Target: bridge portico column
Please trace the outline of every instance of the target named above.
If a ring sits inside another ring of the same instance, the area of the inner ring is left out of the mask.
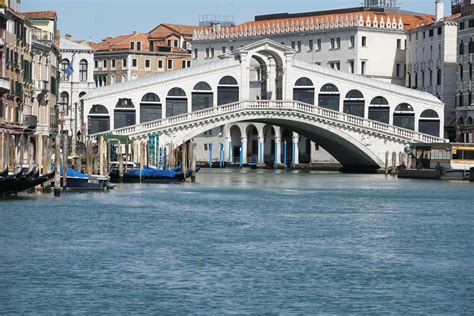
[[[268,60],[267,83],[267,99],[270,100],[276,100],[276,82],[277,74],[276,72],[277,70],[275,62],[273,58],[269,58]]]
[[[292,144],[292,167],[297,167],[295,166],[299,165],[299,134],[294,132],[293,131]]]
[[[275,138],[275,160],[274,158],[275,167],[277,167],[280,163],[281,165],[281,137],[277,136]]]
[[[241,59],[241,71],[240,92],[240,100],[249,100],[250,96],[250,90],[249,86],[250,78],[250,62],[251,56],[248,55],[248,52],[242,52],[240,57]]]
[[[225,143],[224,147],[225,146],[224,150],[226,154],[225,159],[228,163],[232,163],[233,159],[232,154],[232,141],[230,136],[226,136]]]
[[[246,137],[241,137],[241,146],[240,150],[241,150],[240,164],[246,164],[247,162],[247,143],[248,141]]]

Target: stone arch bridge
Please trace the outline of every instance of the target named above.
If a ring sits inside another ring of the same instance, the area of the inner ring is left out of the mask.
[[[302,135],[316,142],[336,158],[345,168],[376,169],[385,167],[385,152],[402,152],[405,145],[411,142],[433,143],[443,141],[444,105],[432,95],[361,76],[357,76],[295,60],[295,50],[269,40],[262,40],[220,56],[220,61],[186,69],[160,74],[152,77],[96,89],[82,99],[83,127],[90,136],[111,131],[115,134],[128,136],[137,141],[146,141],[149,136],[159,134],[161,148],[171,145],[177,146],[214,128],[223,127],[219,142],[225,152],[226,160],[231,160],[230,127],[239,122],[254,122],[278,126],[293,131],[295,136]],[[276,163],[280,160],[282,147],[281,136],[277,131],[274,136]],[[263,137],[258,133],[258,162],[263,163]],[[241,151],[245,150],[248,141],[242,136]]]

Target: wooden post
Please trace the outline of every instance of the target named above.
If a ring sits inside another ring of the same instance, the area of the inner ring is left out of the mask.
[[[111,169],[111,162],[112,156],[111,158],[112,152],[112,144],[107,141],[106,140],[107,154],[107,167],[108,173]]]
[[[10,135],[10,147],[9,151],[10,155],[10,169],[13,170],[14,170],[16,165],[17,165],[17,158],[16,147],[17,137],[14,135]]]
[[[42,147],[43,163],[43,174],[49,174],[50,170],[51,162],[51,150],[50,146],[51,146],[48,136],[44,136],[43,149]],[[51,188],[50,181],[46,181],[42,186],[43,186],[43,192],[47,193],[51,193]]]
[[[88,140],[86,142],[86,173],[90,175],[92,175],[93,172],[92,167],[92,149],[91,142],[92,141]]]
[[[388,175],[389,171],[389,153],[390,152],[386,151],[385,158],[385,175]]]
[[[6,138],[5,143],[5,162],[9,168],[10,170],[11,168],[11,136],[10,134],[6,134],[5,137]]]
[[[55,176],[54,195],[56,196],[60,196],[60,165],[61,161],[60,152],[60,135],[59,132],[56,136],[55,151]]]
[[[67,177],[68,159],[68,145],[69,147],[68,140],[68,136],[67,134],[63,134],[63,190],[66,190],[67,184]]]
[[[35,135],[36,145],[35,160],[40,172],[40,174],[44,174],[44,168],[45,170],[43,163],[43,136],[41,135]]]
[[[5,166],[5,135],[4,133],[0,133],[0,167],[3,171],[3,169]]]
[[[100,136],[99,137],[99,144],[98,148],[99,154],[99,173],[102,177],[103,176],[105,175],[105,171],[104,154],[104,136],[102,135]]]
[[[120,179],[123,179],[124,172],[123,165],[122,145],[120,141],[118,141],[118,150],[117,148],[118,155],[119,171],[119,175]]]
[[[410,168],[411,168],[412,160],[412,156],[413,155],[409,154],[407,156],[407,167]]]
[[[391,172],[392,174],[396,174],[397,158],[397,154],[398,153],[394,152],[392,154],[392,168]]]
[[[34,159],[33,158],[33,145],[31,141],[31,137],[29,135],[25,137],[25,143],[27,159],[27,163],[30,170],[31,170],[33,163]]]

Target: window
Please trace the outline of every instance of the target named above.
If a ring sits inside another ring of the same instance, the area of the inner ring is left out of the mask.
[[[401,64],[396,64],[396,77],[400,77],[401,75]]]
[[[191,67],[191,62],[189,59],[187,62],[187,66],[188,68]]]
[[[166,100],[166,117],[169,117],[184,114],[188,112],[187,105],[188,103],[185,91],[180,88],[172,88],[168,93]]]
[[[186,61],[184,60],[182,60],[181,68],[184,68],[182,69],[186,68]]]
[[[365,75],[366,71],[366,61],[361,61],[361,74],[364,75]]]
[[[158,60],[158,69],[161,70],[163,69],[163,60]]]
[[[473,74],[473,67],[471,62],[469,62],[469,78],[472,82]]]
[[[214,48],[211,48],[211,58],[213,58],[215,53]]]
[[[293,91],[293,100],[313,105],[315,101],[315,91],[313,82],[308,78],[304,77],[297,79]]]
[[[352,36],[350,38],[350,44],[349,48],[354,48],[355,46],[355,38],[356,37]]]
[[[425,73],[422,69],[421,74],[422,74],[421,83],[421,87],[424,87],[425,85]]]
[[[427,38],[426,37],[426,31],[423,31],[422,35],[423,33],[423,39]]]
[[[138,63],[137,59],[132,59],[132,68],[137,68],[138,64]]]
[[[111,68],[114,69],[116,68],[116,61],[117,60],[113,59],[111,61]]]
[[[61,111],[64,112],[64,115],[68,116],[69,110],[69,94],[66,92],[62,92],[60,95],[60,101],[61,107],[62,105]]]
[[[339,111],[340,96],[338,88],[334,85],[329,83],[323,86],[320,91],[319,96],[319,106],[327,109],[335,111]]]
[[[145,67],[146,69],[150,69],[151,67],[151,60],[147,59],[146,61],[145,59]]]
[[[173,61],[174,60],[170,59],[168,61],[167,67],[168,65],[168,70],[172,70],[173,68]]]
[[[210,56],[210,49],[208,46],[206,49],[206,58],[209,58]]]
[[[330,49],[335,49],[335,38],[331,38],[330,41]]]
[[[438,35],[442,35],[442,27],[438,27],[437,32]]]
[[[135,42],[130,42],[130,48],[131,50],[135,50]]]
[[[121,98],[117,103],[115,107],[114,114],[114,128],[120,128],[128,126],[135,125],[136,121],[136,114],[135,107],[131,99]]]
[[[103,60],[103,68],[106,69],[107,69],[107,60]]]
[[[291,47],[294,49],[296,49],[296,45],[295,41],[292,41],[291,43]]]
[[[430,135],[438,137],[439,136],[440,126],[440,122],[439,115],[433,110],[425,110],[425,111],[421,113],[419,121],[419,132]]]
[[[223,105],[233,103],[239,101],[239,87],[238,83],[236,79],[230,76],[225,76],[219,81],[218,90],[218,105]]]
[[[336,37],[336,49],[340,49],[341,38],[340,40],[339,36],[337,39]]]
[[[369,120],[372,120],[387,124],[389,124],[390,116],[390,108],[387,99],[381,96],[376,96],[378,97],[373,98],[369,106],[369,112],[368,116]]]
[[[465,28],[465,22],[463,21],[461,22],[460,22],[459,26],[460,30],[464,30]]]
[[[433,84],[433,70],[431,69],[429,69],[429,78],[430,86],[434,85]]]
[[[123,59],[122,61],[123,69],[126,69],[127,67],[127,59]]]
[[[110,130],[110,118],[109,113],[105,106],[101,105],[93,105],[93,106],[89,113],[88,118],[88,130],[89,134],[94,134]]]
[[[336,62],[331,62],[329,63],[330,67],[331,68],[336,70],[340,70],[340,62],[338,61],[334,61]]]
[[[463,66],[464,65],[460,64],[459,65],[460,81],[462,82],[464,78],[463,70]]]
[[[314,47],[314,45],[313,40],[309,40],[308,47],[308,51],[313,51]]]
[[[363,118],[365,114],[365,102],[363,94],[358,90],[352,90],[347,93],[347,94],[343,104],[343,112],[352,115],[358,116]]]
[[[297,43],[297,52],[301,52],[301,49],[302,43],[303,42],[299,41]]]
[[[474,42],[472,38],[471,37],[469,43],[468,47],[468,51],[470,54],[474,53]]]
[[[316,44],[316,50],[319,51],[321,50],[321,39],[317,39]]]
[[[398,105],[395,109],[393,120],[393,125],[403,128],[407,129],[414,130],[415,120],[415,114],[413,109],[412,106],[406,103],[401,103],[403,104]]]
[[[230,46],[230,51],[233,51],[234,50],[234,46]]]
[[[401,48],[401,39],[397,39],[397,49],[400,50]]]
[[[198,49],[194,49],[194,58],[198,58]]]
[[[437,85],[441,85],[442,83],[442,74],[441,69],[438,68],[437,71]]]
[[[429,32],[429,37],[433,37],[434,35],[434,29],[430,29]]]
[[[474,26],[474,19],[470,19],[472,20],[469,20],[468,24],[469,22],[469,28],[473,28]]]
[[[367,40],[366,36],[362,36],[361,46],[364,47],[368,46],[367,45]]]
[[[177,40],[174,40],[174,47],[179,47],[178,42]]]
[[[194,87],[192,94],[192,111],[197,111],[212,107],[213,105],[213,94],[212,89],[208,83],[204,82],[198,82]]]
[[[83,82],[87,81],[88,71],[88,65],[87,61],[83,59],[83,60],[80,61],[79,66],[79,79],[82,83]]]
[[[140,122],[143,123],[152,121],[162,119],[162,106],[159,96],[154,93],[146,93],[142,98],[140,105]]]
[[[137,51],[141,51],[142,43],[141,42],[137,42]]]
[[[459,46],[459,54],[462,55],[464,54],[464,42],[465,41],[461,40]]]
[[[61,80],[65,81],[69,80],[69,76],[67,76],[66,71],[68,69],[69,65],[69,60],[65,59],[63,60],[62,61],[60,66],[61,74]]]
[[[226,47],[224,47],[226,46],[222,47],[222,54],[225,54],[226,52]]]
[[[95,60],[94,62],[95,68],[98,68],[98,60]]]
[[[355,73],[354,60],[350,60],[349,63],[349,72],[353,74]]]

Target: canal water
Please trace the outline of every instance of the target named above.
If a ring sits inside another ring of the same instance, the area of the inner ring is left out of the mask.
[[[260,314],[369,313],[474,314],[474,184],[463,182],[449,182],[402,180],[381,175],[345,175],[334,173],[292,173],[265,171],[226,171],[201,171],[196,184],[124,184],[107,193],[68,193],[59,199],[42,195],[25,195],[0,201],[0,313],[84,313],[89,314],[106,313],[121,314],[144,313],[167,314]]]

